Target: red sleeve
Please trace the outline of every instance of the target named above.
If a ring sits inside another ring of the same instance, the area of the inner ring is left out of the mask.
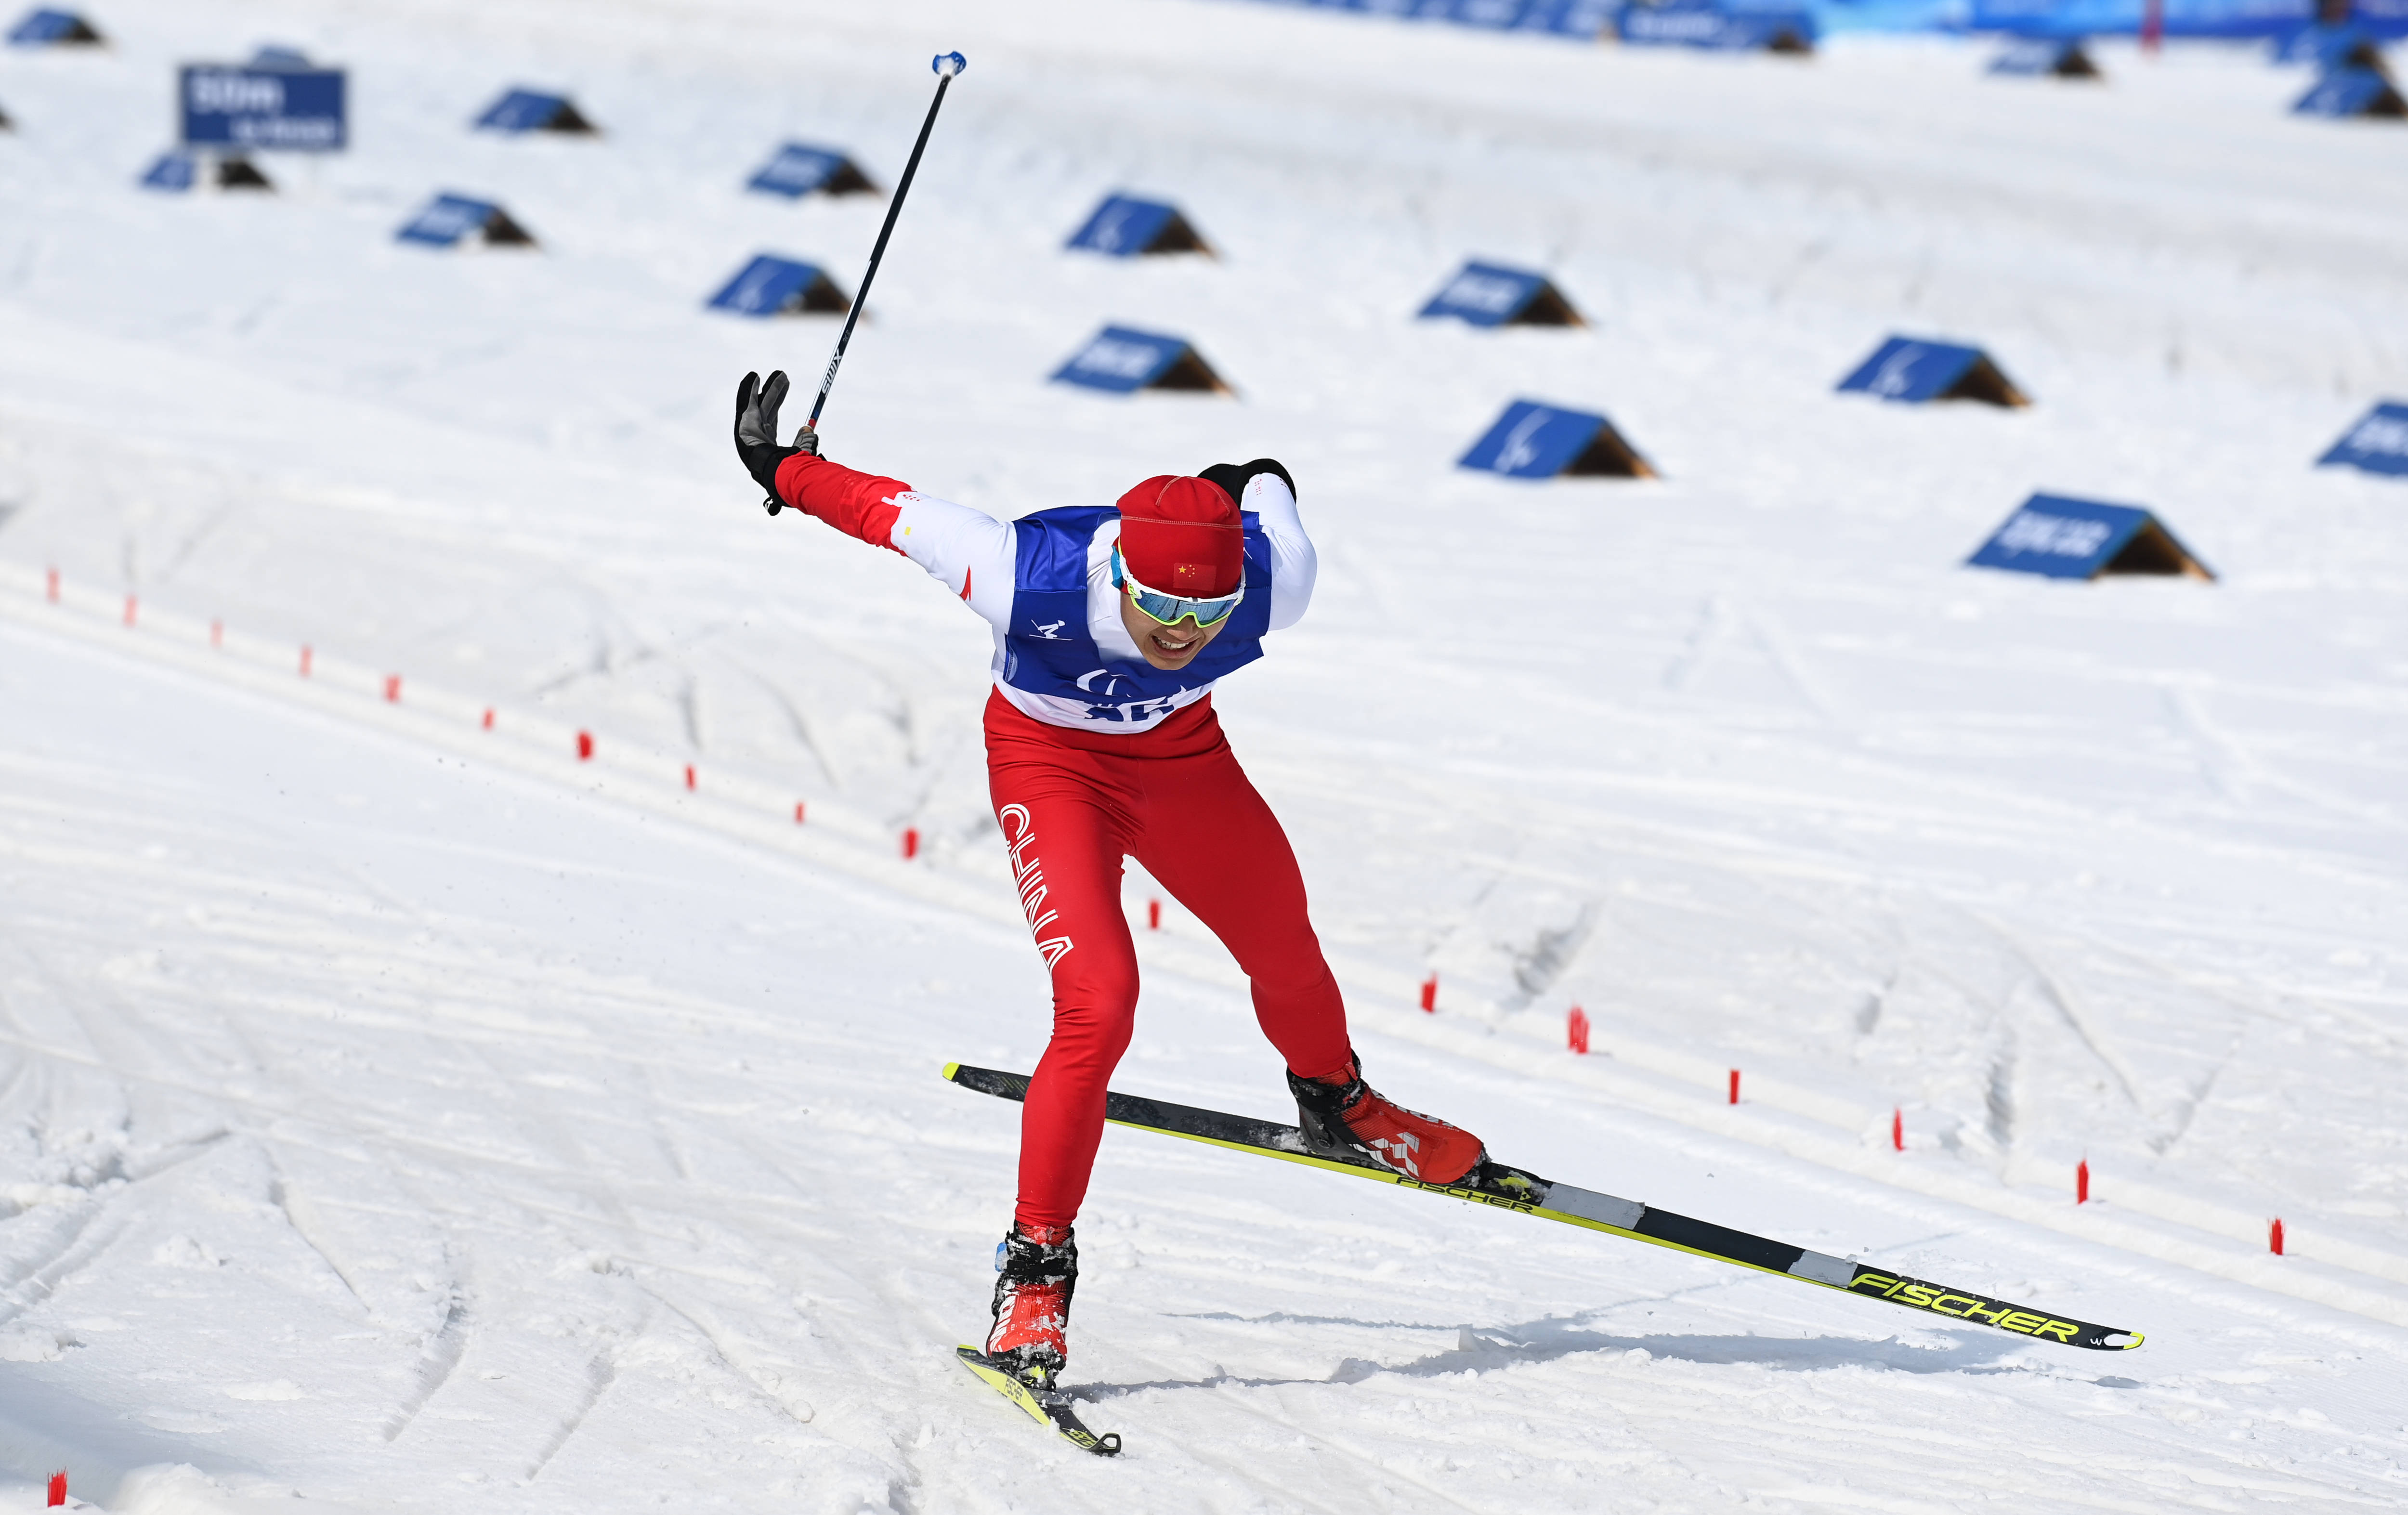
[[[896,495],[913,492],[908,483],[843,467],[807,452],[798,452],[782,462],[775,478],[780,501],[865,541],[895,551],[890,536],[900,507],[890,502]]]

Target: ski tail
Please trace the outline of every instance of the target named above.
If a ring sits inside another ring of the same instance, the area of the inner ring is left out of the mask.
[[[1111,1092],[1107,1096],[1108,1122],[1533,1215],[1805,1282],[2071,1347],[2105,1351],[2133,1350],[2146,1339],[2138,1332],[2079,1322],[1977,1293],[1916,1279],[1618,1197],[1554,1182],[1490,1160],[1450,1186],[1423,1183],[1375,1165],[1322,1156],[1308,1151],[1297,1127]],[[945,1065],[944,1077],[962,1087],[1007,1100],[1025,1100],[1027,1076],[952,1063]]]

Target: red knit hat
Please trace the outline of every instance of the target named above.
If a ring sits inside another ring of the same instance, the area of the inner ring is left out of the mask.
[[[1194,477],[1156,476],[1131,489],[1117,502],[1122,520],[1120,549],[1129,573],[1146,588],[1183,597],[1210,598],[1236,593],[1242,581],[1243,536],[1240,508],[1218,484]]]

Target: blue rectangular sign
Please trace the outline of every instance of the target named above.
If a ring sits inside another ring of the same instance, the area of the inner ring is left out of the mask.
[[[1096,251],[1111,256],[1129,257],[1140,253],[1152,244],[1176,212],[1171,205],[1115,194],[1104,200],[1066,245],[1068,249]]]
[[[1182,338],[1108,326],[1053,375],[1050,379],[1120,393],[1135,393],[1160,379],[1188,350],[1189,344]]]
[[[482,231],[497,211],[494,204],[447,193],[438,195],[398,231],[397,239],[445,248],[454,246],[469,235]]]
[[[1498,326],[1519,313],[1548,283],[1543,276],[1474,262],[1467,264],[1417,314],[1422,318],[1454,317],[1481,327]]]
[[[1920,404],[1937,397],[1959,380],[1984,354],[1971,347],[1892,336],[1837,386],[1839,392],[1867,393],[1886,400]]]
[[[1968,561],[1968,565],[2086,580],[2096,576],[2153,518],[2144,508],[2035,493]]]
[[[1512,403],[1494,424],[1457,463],[1459,468],[1490,471],[1516,479],[1550,479],[1565,470],[1589,445],[1607,423],[1605,416],[1559,408],[1522,399]]]
[[[779,314],[824,277],[822,270],[814,265],[767,254],[757,255],[708,302],[708,307],[742,315],[764,318]]]
[[[256,150],[339,151],[347,147],[347,81],[340,69],[299,69],[279,66],[188,64],[179,71],[180,138],[186,146]]]
[[[194,159],[189,154],[172,150],[156,159],[138,181],[142,188],[167,193],[185,193],[194,189],[196,178]]]
[[[66,44],[90,44],[99,41],[98,33],[76,14],[51,8],[37,8],[26,13],[7,35],[9,45],[30,47]]]
[[[2372,68],[2345,67],[2325,75],[2292,106],[2292,113],[2340,118],[2380,113],[2399,115],[2401,101],[2388,80]]]
[[[818,191],[849,164],[846,154],[796,143],[788,143],[747,182],[747,189],[795,198]]]
[[[2378,405],[2318,460],[2318,465],[2345,465],[2374,473],[2394,476],[2408,476],[2408,403],[2384,402]]]

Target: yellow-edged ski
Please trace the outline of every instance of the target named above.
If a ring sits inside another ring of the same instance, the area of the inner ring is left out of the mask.
[[[1424,1184],[1384,1168],[1310,1152],[1296,1127],[1114,1093],[1107,1095],[1107,1119],[1111,1122],[1456,1198],[1677,1250],[1812,1284],[2071,1347],[2093,1350],[2130,1350],[2143,1345],[2141,1333],[2076,1321],[1969,1291],[1930,1283],[1603,1193],[1582,1190],[1489,1160],[1454,1185]],[[965,1088],[1012,1101],[1024,1099],[1028,1079],[1023,1075],[948,1064],[943,1076]]]
[[[1082,1450],[1099,1455],[1118,1455],[1122,1440],[1116,1432],[1097,1436],[1078,1420],[1070,1395],[1054,1384],[1048,1376],[1033,1371],[1025,1377],[989,1358],[973,1346],[957,1346],[957,1359],[972,1373],[1030,1416]]]

